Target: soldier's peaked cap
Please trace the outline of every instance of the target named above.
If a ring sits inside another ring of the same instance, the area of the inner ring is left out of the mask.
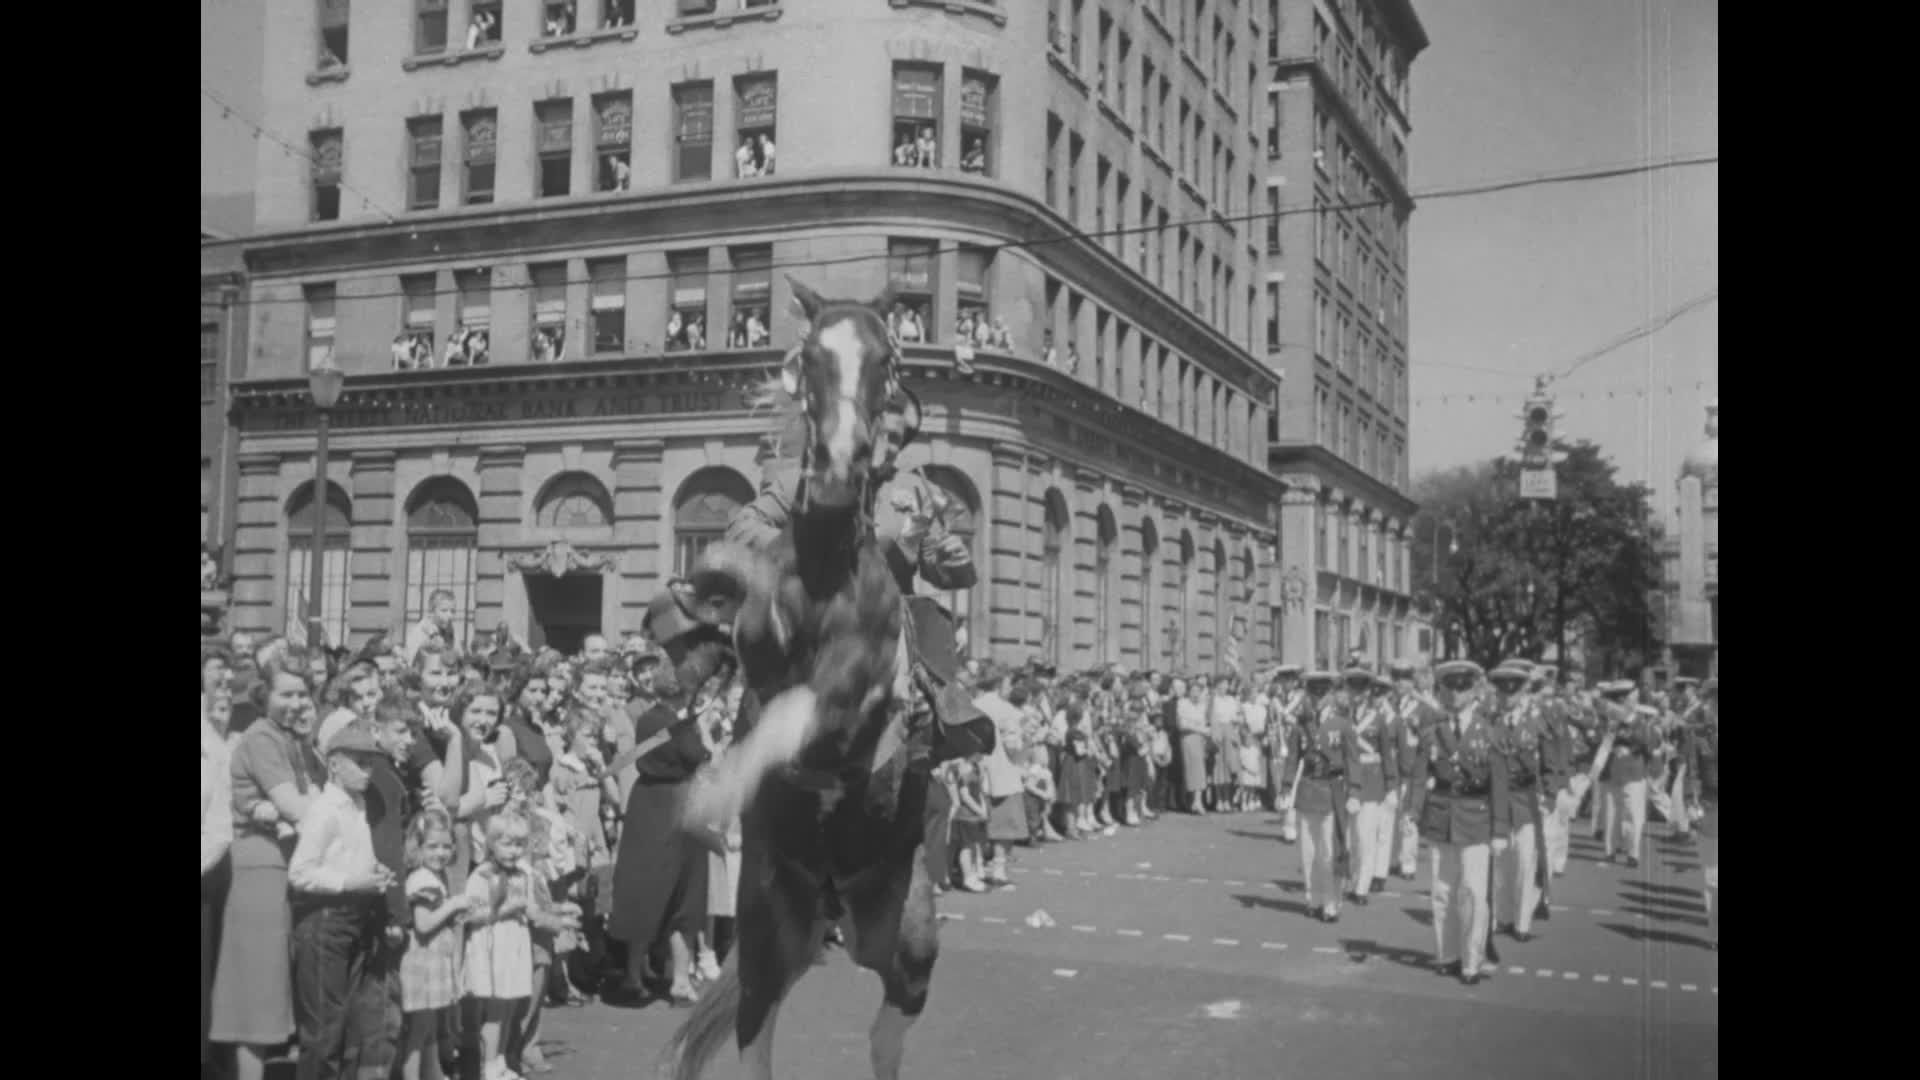
[[[1513,661],[1505,661],[1486,674],[1489,681],[1525,683],[1531,679],[1532,673],[1530,669],[1515,665]]]
[[[1304,674],[1304,681],[1308,683],[1332,683],[1337,682],[1339,677],[1334,672],[1323,670],[1313,670]]]
[[[1394,684],[1392,680],[1382,675],[1375,675],[1372,679],[1372,685],[1377,689],[1386,690],[1390,690],[1394,689]]]
[[[1681,676],[1672,680],[1672,685],[1677,688],[1683,688],[1700,685],[1699,680],[1692,677]]]
[[[1477,679],[1484,677],[1484,670],[1476,663],[1469,660],[1453,660],[1443,662],[1435,667],[1435,676],[1442,679],[1462,675],[1467,675]]]
[[[1342,681],[1355,681],[1371,683],[1374,677],[1373,672],[1366,667],[1359,665],[1352,665],[1342,671],[1341,676]]]
[[[1409,661],[1400,660],[1390,663],[1388,667],[1389,673],[1393,678],[1412,678],[1416,672],[1416,665]]]
[[[1283,664],[1274,669],[1273,676],[1281,678],[1299,678],[1302,674],[1302,666],[1295,664]]]
[[[1535,666],[1532,662],[1520,657],[1509,657],[1500,661],[1495,670],[1506,669],[1514,669],[1528,675],[1534,671]]]
[[[1619,679],[1600,683],[1596,688],[1601,694],[1607,696],[1624,695],[1632,692],[1635,688],[1635,684],[1631,680]]]

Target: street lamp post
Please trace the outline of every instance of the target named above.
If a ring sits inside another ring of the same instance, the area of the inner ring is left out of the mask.
[[[1434,535],[1433,556],[1431,560],[1431,568],[1432,584],[1437,588],[1440,578],[1440,555],[1439,540],[1442,529],[1446,531],[1449,540],[1447,554],[1451,556],[1458,553],[1457,528],[1434,518]]]
[[[324,556],[327,540],[329,422],[331,409],[337,404],[343,390],[345,375],[328,356],[314,365],[309,372],[309,386],[316,412],[316,444],[312,504],[314,512],[308,598],[308,647],[318,649],[325,638],[322,600],[324,583]]]

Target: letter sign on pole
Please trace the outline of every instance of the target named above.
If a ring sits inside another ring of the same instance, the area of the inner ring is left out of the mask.
[[[1520,495],[1521,499],[1553,500],[1557,499],[1557,474],[1553,468],[1523,469],[1520,474]]]

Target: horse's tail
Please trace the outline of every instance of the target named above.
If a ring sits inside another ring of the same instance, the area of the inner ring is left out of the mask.
[[[742,997],[742,988],[738,972],[737,949],[724,965],[720,978],[709,986],[663,1051],[661,1074],[662,1080],[699,1080],[708,1065],[734,1034]]]

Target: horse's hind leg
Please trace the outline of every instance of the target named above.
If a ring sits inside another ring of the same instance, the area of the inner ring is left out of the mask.
[[[912,856],[894,868],[870,892],[849,898],[849,920],[853,926],[852,956],[859,965],[877,973],[883,982],[883,1000],[870,1033],[871,1058],[876,1080],[899,1080],[906,1034],[924,1008],[938,948],[936,920],[931,883],[916,849]]]
[[[737,1024],[738,1045],[750,1080],[772,1080],[772,1040],[779,1005],[791,988],[808,969],[817,950],[823,928],[817,889],[797,874],[777,870],[766,880],[769,887],[741,892],[735,949],[742,988]]]

